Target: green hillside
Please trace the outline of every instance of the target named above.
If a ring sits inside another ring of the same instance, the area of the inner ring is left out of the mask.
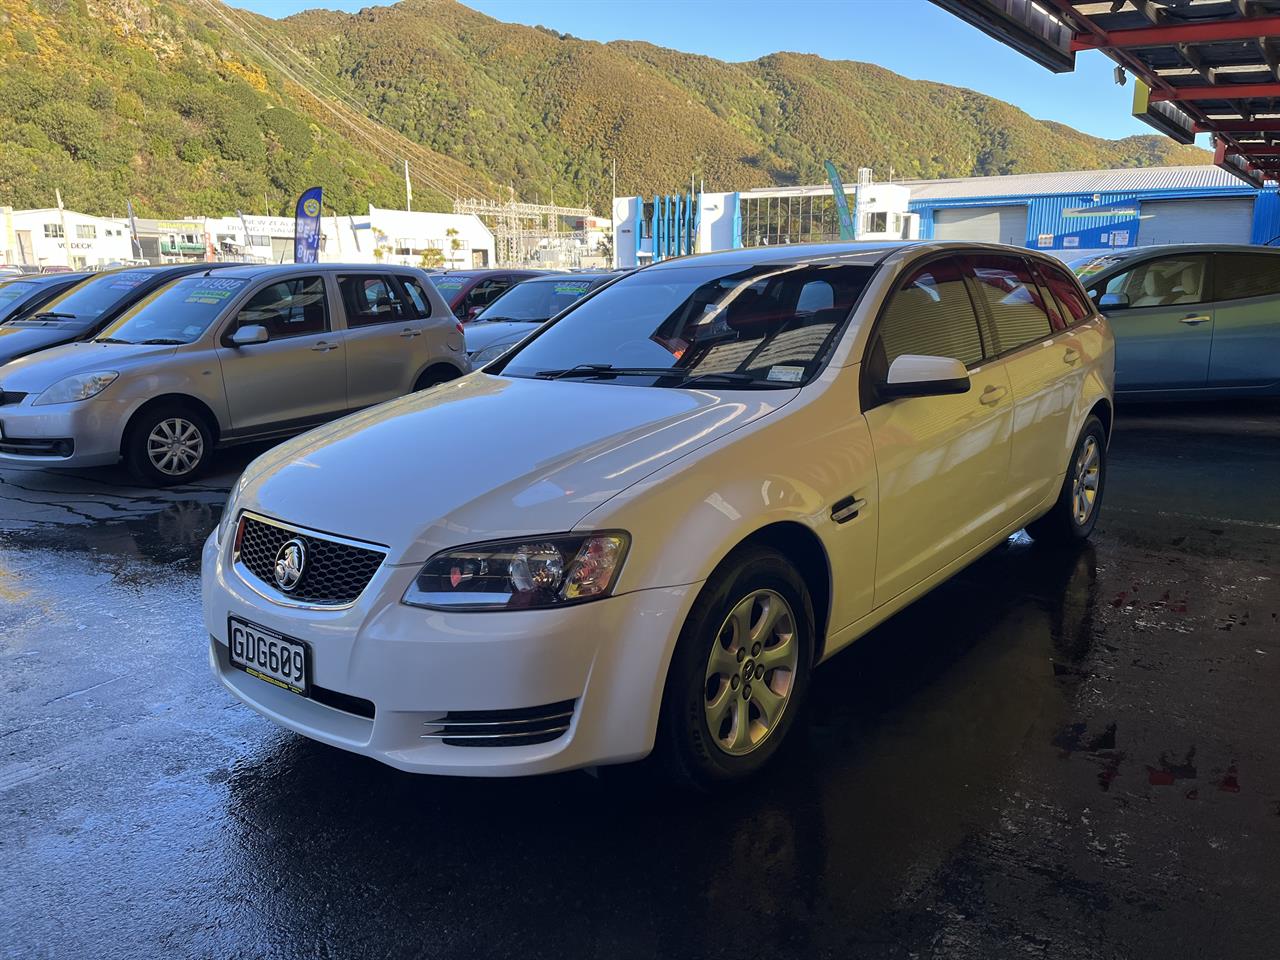
[[[415,150],[415,207],[444,209],[447,192],[503,195],[508,184],[524,199],[608,207],[611,161],[617,159],[619,192],[649,194],[686,188],[692,175],[714,190],[822,180],[822,161],[832,157],[845,172],[871,165],[879,177],[932,177],[1207,162],[1207,154],[1154,135],[1108,141],[1035,119],[1000,101],[963,89],[905,78],[873,65],[784,52],[738,65],[636,42],[594,43],[547,30],[499,22],[450,0],[412,0],[349,14],[313,10],[278,22],[197,0],[0,0],[0,204],[48,206],[58,186],[71,207],[117,214],[130,196],[141,214],[282,212],[305,185],[324,184],[327,204],[344,213],[403,202],[397,158]],[[313,95],[318,86],[422,147],[357,128]]]

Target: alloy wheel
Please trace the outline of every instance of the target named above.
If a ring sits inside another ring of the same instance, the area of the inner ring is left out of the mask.
[[[171,417],[162,420],[155,425],[147,438],[146,449],[148,458],[155,469],[168,476],[179,477],[192,472],[202,459],[204,451],[204,439],[198,425],[182,417]]]
[[[801,644],[796,631],[796,619],[789,603],[775,590],[759,589],[742,598],[727,615],[713,642],[705,674],[704,711],[708,730],[719,748],[728,755],[743,756],[758,748],[779,725],[794,690]]]
[[[1076,523],[1081,526],[1087,523],[1094,509],[1098,495],[1101,477],[1101,461],[1100,448],[1096,437],[1089,435],[1086,439],[1076,460],[1072,492],[1073,513]]]

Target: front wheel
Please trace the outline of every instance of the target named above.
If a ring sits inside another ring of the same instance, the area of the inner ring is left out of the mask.
[[[1090,416],[1082,429],[1065,476],[1058,500],[1047,514],[1027,526],[1027,532],[1038,542],[1053,544],[1067,544],[1088,538],[1096,525],[1105,488],[1107,461],[1106,432],[1098,417]]]
[[[130,424],[123,451],[127,467],[137,479],[155,486],[165,486],[186,482],[198,476],[207,465],[212,454],[213,442],[212,432],[203,418],[190,410],[179,407],[157,407],[140,415]]]
[[[679,638],[667,679],[657,745],[658,758],[676,781],[703,788],[749,776],[763,768],[781,747],[798,714],[807,687],[814,644],[814,617],[809,592],[794,567],[776,551],[751,547],[738,552],[708,581],[693,607]]]

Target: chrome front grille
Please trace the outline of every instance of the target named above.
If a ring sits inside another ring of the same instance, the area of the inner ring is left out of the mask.
[[[436,720],[425,722],[429,730],[420,737],[456,746],[487,747],[516,746],[543,743],[557,739],[568,731],[572,719],[576,700],[567,700],[538,707],[492,711],[453,711]]]
[[[365,589],[385,558],[385,552],[353,541],[291,526],[247,513],[242,516],[237,532],[233,559],[240,576],[270,599],[283,603],[322,607],[342,607],[354,603]],[[301,578],[291,590],[283,590],[275,578],[276,562],[282,546],[295,538],[303,544],[306,557]]]

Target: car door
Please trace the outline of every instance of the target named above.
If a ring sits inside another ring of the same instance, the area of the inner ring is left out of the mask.
[[[911,269],[881,310],[864,369],[863,406],[876,457],[879,493],[879,526],[874,603],[879,606],[914,586],[996,533],[1004,520],[1013,403],[1008,376],[1002,364],[989,362],[990,353],[959,257],[936,259]],[[963,394],[881,400],[875,395],[895,358],[906,355],[946,356],[962,361],[969,370],[971,388]]]
[[[232,429],[237,433],[250,433],[317,422],[344,412],[347,407],[345,357],[340,333],[333,329],[326,279],[321,273],[268,281],[251,294],[222,332],[218,349]],[[257,324],[267,328],[269,339],[264,343],[233,347],[230,338],[238,328]]]
[[[447,310],[432,306],[432,298],[428,291],[429,282],[414,275],[400,274],[397,279],[421,321],[422,336],[413,340],[414,371],[421,371],[434,362],[448,362],[457,367],[464,366],[461,362],[465,355],[465,344],[463,332],[455,317]]]
[[[1214,326],[1214,307],[1209,301],[1211,283],[1209,255],[1192,253],[1157,257],[1144,260],[1100,282],[1094,289],[1096,302],[1111,322],[1116,342],[1116,391],[1203,389],[1207,381]]]
[[[1280,382],[1280,252],[1270,253],[1223,252],[1214,255],[1213,339],[1206,385],[1211,388],[1237,388],[1263,386]]]
[[[349,272],[336,276],[347,329],[345,334],[347,401],[350,408],[357,409],[405,394],[411,390],[422,352],[425,322],[394,276],[389,273],[367,272]]]
[[[1009,254],[976,253],[968,258],[980,310],[986,317],[998,357],[1009,377],[1014,411],[1012,427],[1008,492],[1011,520],[1041,504],[1061,482],[1073,412],[1086,367],[1081,358],[1082,345],[1064,331],[1066,325],[1050,292],[1038,283],[1029,258]]]

